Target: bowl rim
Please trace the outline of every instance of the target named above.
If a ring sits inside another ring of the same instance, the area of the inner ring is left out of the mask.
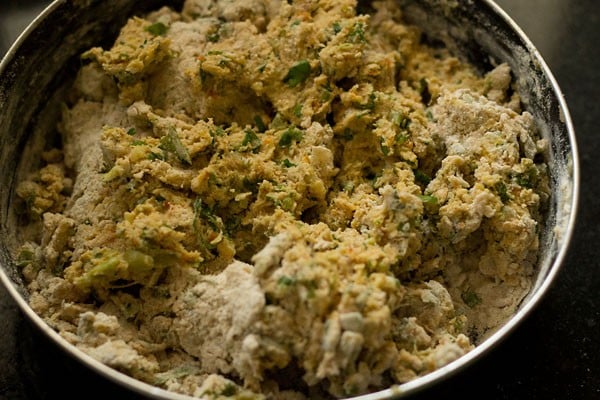
[[[570,206],[564,232],[560,235],[562,240],[543,280],[536,290],[508,321],[473,349],[454,361],[432,372],[408,382],[375,392],[350,398],[347,400],[372,400],[395,399],[419,392],[454,375],[481,358],[497,346],[527,318],[546,294],[563,266],[574,231],[579,204],[580,186],[580,166],[578,149],[573,122],[563,94],[552,72],[538,50],[517,23],[493,0],[482,0],[483,3],[516,33],[528,52],[539,65],[541,72],[545,75],[556,98],[566,130],[571,159],[570,172]],[[4,267],[0,265],[0,280],[23,314],[55,344],[69,356],[118,385],[139,394],[162,400],[189,400],[194,397],[169,391],[138,380],[106,365],[71,344],[45,322],[29,305],[6,272]],[[0,76],[15,56],[19,48],[38,27],[45,18],[69,0],[53,0],[25,29],[18,37],[0,61]]]

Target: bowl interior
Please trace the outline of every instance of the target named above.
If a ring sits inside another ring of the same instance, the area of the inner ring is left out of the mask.
[[[166,5],[180,9],[182,0],[165,1],[153,0],[138,2],[132,0],[104,1],[63,1],[56,1],[37,19],[6,56],[0,67],[0,170],[5,171],[0,177],[0,206],[2,210],[0,224],[0,276],[27,315],[40,327],[45,325],[26,304],[27,294],[13,260],[14,251],[18,246],[17,227],[20,221],[13,207],[14,188],[25,172],[36,168],[40,148],[57,137],[55,126],[59,117],[61,100],[80,65],[79,54],[92,46],[109,45],[127,18]],[[547,156],[551,179],[552,193],[541,237],[541,249],[537,277],[531,292],[521,305],[521,311],[510,321],[512,325],[489,338],[482,351],[471,353],[433,374],[403,385],[403,394],[419,389],[467,364],[503,337],[537,302],[558,270],[570,238],[577,204],[578,182],[577,155],[574,135],[567,108],[553,77],[538,53],[522,33],[492,1],[441,2],[434,0],[399,0],[403,3],[408,21],[421,27],[432,44],[443,44],[484,71],[496,64],[506,62],[511,66],[525,109],[534,115],[542,135],[550,144]],[[113,378],[141,392],[154,393],[154,397],[171,396],[153,391],[145,384],[135,384],[124,375],[114,372]],[[361,398],[370,399],[398,396],[399,392],[391,389]],[[46,328],[46,332],[63,347],[68,347],[65,341]],[[89,358],[82,357],[89,366],[99,369]]]

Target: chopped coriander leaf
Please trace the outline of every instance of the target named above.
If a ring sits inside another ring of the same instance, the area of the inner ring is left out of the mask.
[[[367,102],[364,104],[360,104],[359,107],[360,109],[367,110],[372,110],[375,108],[377,96],[376,95],[373,91],[369,95]]]
[[[293,142],[297,142],[301,140],[303,135],[301,130],[294,127],[291,127],[284,131],[280,138],[279,143],[278,143],[280,147],[290,147]]]
[[[238,392],[238,390],[236,386],[230,383],[227,383],[221,392],[221,396],[225,396],[228,397],[236,395]]]
[[[220,35],[218,31],[216,32],[214,32],[207,35],[206,37],[209,42],[218,42],[220,38]]]
[[[339,22],[334,22],[333,27],[333,33],[337,35],[340,31],[341,33],[342,28]]]
[[[293,167],[297,165],[293,163],[288,159],[284,159],[282,162],[282,165],[287,168]]]
[[[167,134],[161,138],[159,148],[166,152],[170,153],[175,154],[180,161],[188,164],[192,163],[189,153],[187,149],[183,144],[180,139],[175,128],[173,127],[169,127]]]
[[[395,135],[395,143],[399,145],[401,145],[405,143],[408,139],[408,136],[400,133],[399,133]]]
[[[357,22],[353,27],[348,36],[348,41],[352,43],[366,43],[365,32],[364,28],[364,23],[360,22]]]
[[[302,113],[303,105],[298,103],[298,104],[295,105],[293,109],[293,113],[297,118],[301,118],[302,117]]]
[[[393,123],[397,126],[402,129],[407,129],[411,122],[411,120],[405,115],[401,112],[393,111],[391,114],[391,118]]]
[[[290,68],[287,74],[284,78],[284,82],[288,84],[288,86],[293,88],[306,81],[309,76],[311,72],[311,68],[310,63],[306,60],[302,60]]]
[[[207,52],[207,55],[221,55],[224,53],[221,51],[212,50]]]
[[[510,197],[508,193],[506,185],[502,182],[497,182],[494,187],[498,195],[503,203],[507,203],[510,199]]]
[[[221,137],[225,135],[225,132],[222,127],[218,126],[214,127],[215,128],[210,129],[210,134],[213,138],[214,137],[216,136]]]
[[[257,152],[260,148],[262,143],[260,139],[253,130],[249,129],[245,130],[245,135],[241,145],[247,149],[254,151],[252,152]]]
[[[152,161],[157,160],[164,160],[164,156],[158,153],[156,153],[152,152],[148,154],[148,159]]]
[[[153,35],[157,36],[161,36],[165,35],[168,29],[168,27],[164,24],[160,22],[156,22],[146,27],[145,30]]]
[[[262,119],[259,115],[255,115],[257,116],[254,116],[254,120],[257,130],[261,133],[265,132],[267,129]]]
[[[146,143],[145,141],[141,140],[135,140],[132,142],[132,146],[136,146],[145,145]]]
[[[413,171],[414,173],[416,183],[417,182],[426,185],[431,181],[431,177],[427,175],[427,174],[420,170],[417,169]]]
[[[290,286],[296,283],[296,281],[294,278],[284,275],[285,276],[281,276],[278,280],[278,284],[285,286]]]
[[[466,305],[471,308],[473,308],[478,305],[481,304],[482,301],[478,294],[471,290],[467,290],[461,294],[461,298]]]
[[[130,128],[127,132],[128,135],[132,136],[136,134],[136,129],[134,128]]]
[[[381,137],[380,140],[380,145],[382,153],[386,156],[389,155],[390,150],[388,146],[386,145],[383,137]]]
[[[428,204],[434,205],[438,203],[438,201],[437,197],[430,195],[419,195],[419,197],[423,203]]]

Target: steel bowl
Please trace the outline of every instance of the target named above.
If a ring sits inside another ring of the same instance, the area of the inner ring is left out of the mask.
[[[17,40],[0,64],[0,171],[0,258],[0,279],[26,316],[63,351],[99,374],[131,390],[155,399],[187,399],[191,398],[166,391],[134,379],[99,362],[71,345],[46,324],[28,305],[28,295],[12,256],[18,246],[16,235],[18,220],[14,207],[14,192],[23,170],[37,163],[39,156],[37,151],[46,140],[52,140],[60,112],[60,104],[80,65],[79,54],[93,46],[109,46],[128,17],[142,14],[166,4],[180,10],[183,0],[110,0],[56,0],[38,16]],[[483,72],[502,62],[507,62],[511,67],[524,108],[535,117],[542,136],[550,143],[546,161],[549,166],[552,191],[541,234],[541,250],[534,285],[512,318],[490,335],[473,350],[462,357],[436,371],[407,383],[355,398],[365,400],[399,398],[430,386],[455,373],[474,362],[508,336],[541,300],[556,276],[564,259],[573,231],[579,192],[578,156],[574,131],[568,109],[558,84],[539,53],[523,32],[500,7],[490,0],[398,0],[404,7],[407,21],[419,25],[431,42],[444,44],[460,57],[472,63]]]

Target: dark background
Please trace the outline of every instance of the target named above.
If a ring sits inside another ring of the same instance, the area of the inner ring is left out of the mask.
[[[600,399],[600,272],[597,264],[600,259],[600,180],[600,138],[598,128],[600,120],[600,3],[596,0],[496,0],[521,27],[538,48],[553,72],[566,97],[575,125],[579,147],[582,178],[578,223],[566,261],[554,284],[536,310],[499,346],[485,357],[457,375],[411,398],[416,400],[437,399]],[[35,330],[23,316],[4,288],[0,286],[0,399],[20,400],[102,398],[135,399],[139,397],[95,375],[76,362],[68,360],[55,346]],[[36,0],[0,0],[0,55],[4,54],[12,42],[31,20],[50,1]]]

